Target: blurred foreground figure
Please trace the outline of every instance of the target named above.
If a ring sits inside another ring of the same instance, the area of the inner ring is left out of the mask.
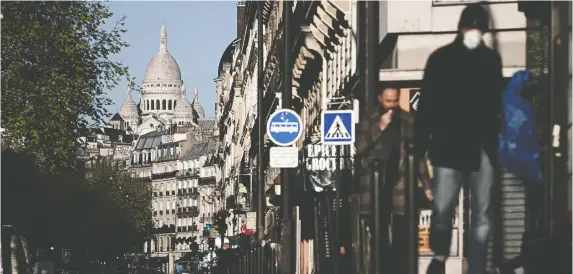
[[[427,270],[428,274],[445,274],[445,261],[449,255],[452,235],[452,220],[463,180],[467,180],[471,195],[471,222],[468,263],[470,274],[486,274],[487,246],[491,220],[490,213],[491,190],[495,180],[493,171],[497,165],[499,118],[503,85],[501,58],[497,52],[485,46],[482,37],[483,33],[488,30],[489,20],[487,12],[476,3],[466,7],[462,13],[458,26],[459,32],[454,41],[432,53],[427,62],[423,79],[421,96],[415,121],[415,137],[417,152],[421,158],[428,151],[434,170],[434,177],[431,184],[433,198],[430,238],[430,247],[435,255]]]

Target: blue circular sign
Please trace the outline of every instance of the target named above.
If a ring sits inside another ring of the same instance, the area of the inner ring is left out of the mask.
[[[289,146],[293,144],[301,137],[302,133],[302,121],[300,117],[297,113],[292,110],[288,109],[282,109],[273,113],[269,118],[267,125],[267,133],[271,141],[276,144],[280,146]]]

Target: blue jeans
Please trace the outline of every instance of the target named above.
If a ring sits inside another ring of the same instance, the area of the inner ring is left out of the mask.
[[[456,205],[458,205],[458,199],[463,180],[467,178],[471,196],[471,223],[468,262],[469,274],[482,274],[486,273],[487,256],[487,251],[491,220],[490,203],[492,187],[494,183],[494,169],[487,154],[482,150],[481,159],[480,170],[475,172],[466,172],[444,167],[434,167],[434,176],[431,184],[432,192],[434,197],[432,211],[430,237],[430,246],[435,255],[447,257],[449,255],[452,235],[452,220]]]

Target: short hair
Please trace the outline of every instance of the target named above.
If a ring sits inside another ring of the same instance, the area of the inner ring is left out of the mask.
[[[385,84],[387,85],[383,85],[379,91],[378,95],[382,95],[385,91],[389,89],[393,89],[397,91],[399,93],[400,88],[395,85],[391,84]]]

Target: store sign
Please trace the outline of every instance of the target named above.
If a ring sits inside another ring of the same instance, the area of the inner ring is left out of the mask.
[[[334,145],[312,144],[306,146],[305,150],[306,150],[305,164],[307,171],[325,171],[348,170],[353,169],[353,161],[354,149],[350,146],[339,145],[339,146]]]

